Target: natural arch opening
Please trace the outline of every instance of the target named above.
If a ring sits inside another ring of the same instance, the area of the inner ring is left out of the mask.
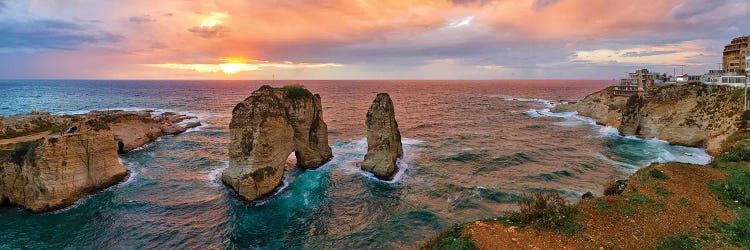
[[[118,154],[122,154],[126,153],[124,151],[124,142],[123,144],[122,140],[118,140],[117,143],[117,150]]]
[[[291,152],[287,158],[285,162],[285,170],[288,171],[297,167],[298,163],[297,159],[296,152]]]

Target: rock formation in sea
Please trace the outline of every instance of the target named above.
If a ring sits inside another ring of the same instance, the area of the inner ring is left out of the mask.
[[[395,116],[394,106],[392,101],[387,93],[379,93],[376,97],[369,109],[366,117],[367,133],[368,150],[361,165],[362,169],[372,173],[380,179],[390,180],[398,170],[396,163],[403,153],[401,138]]]
[[[127,169],[120,164],[118,157],[118,136],[121,138],[144,137],[136,131],[151,131],[146,137],[167,134],[163,131],[158,134],[149,129],[157,123],[167,132],[178,133],[198,123],[177,124],[191,118],[173,113],[151,116],[152,112],[94,111],[83,115],[54,115],[42,112],[36,112],[23,116],[6,117],[0,129],[0,204],[7,203],[14,204],[35,212],[47,211],[71,205],[82,197],[120,182],[127,174]],[[129,145],[134,148],[154,140],[155,137],[148,140],[139,140]],[[75,132],[67,133],[68,128],[75,127]]]
[[[143,145],[154,141],[161,136],[180,134],[190,128],[196,127],[201,125],[199,121],[181,123],[186,120],[192,118],[185,115],[179,114],[172,112],[167,112],[156,114],[152,111],[94,111],[89,114],[97,116],[106,121],[111,128],[118,146],[118,153],[126,153]]]
[[[665,85],[648,90],[644,96],[616,96],[610,92],[611,87],[592,94],[588,96],[576,105],[576,109],[579,114],[593,119],[599,124],[615,127],[623,134],[634,135],[645,137],[656,137],[678,145],[705,147],[708,152],[715,155],[722,151],[722,142],[737,131],[742,111],[742,90],[724,86]]]
[[[302,86],[290,86],[275,88],[265,85],[237,104],[233,110],[230,125],[229,167],[222,172],[222,181],[233,189],[244,199],[255,200],[271,194],[281,184],[288,156],[292,153],[296,155],[297,166],[308,169],[319,167],[332,158],[332,152],[328,142],[327,126],[323,119],[320,95],[314,95]]]

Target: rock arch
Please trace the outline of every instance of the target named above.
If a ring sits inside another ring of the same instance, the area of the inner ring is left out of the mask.
[[[244,199],[255,200],[270,194],[281,184],[287,157],[293,152],[297,159],[297,165],[302,168],[317,168],[331,159],[332,155],[327,136],[327,126],[322,117],[322,108],[319,95],[314,95],[299,85],[276,88],[264,85],[245,100],[237,104],[233,110],[230,125],[229,167],[222,172],[222,181],[233,189]]]

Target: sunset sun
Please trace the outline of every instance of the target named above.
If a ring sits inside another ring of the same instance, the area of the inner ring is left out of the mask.
[[[224,64],[219,64],[219,67],[221,71],[227,74],[235,74],[241,71],[242,71],[242,69],[250,65],[239,63],[226,63]]]

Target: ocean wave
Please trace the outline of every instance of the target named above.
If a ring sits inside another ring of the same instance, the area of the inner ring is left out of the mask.
[[[202,125],[186,130],[185,133],[199,131],[203,128],[209,125],[207,121],[215,115],[202,113],[198,113],[190,111],[184,111],[168,109],[152,108],[130,107],[124,107],[122,108],[89,109],[69,111],[64,111],[52,113],[59,115],[79,115],[88,113],[94,111],[104,111],[119,110],[131,112],[147,111],[151,111],[151,118],[156,117],[165,113],[169,112],[187,116],[193,118],[186,119],[176,124],[176,125],[181,126],[185,126],[193,122],[200,122]]]
[[[403,152],[403,157],[397,160],[398,171],[391,180],[387,181],[379,179],[369,172],[362,170],[359,164],[363,161],[364,157],[367,152],[367,142],[366,138],[352,140],[346,143],[339,141],[336,142],[333,147],[334,158],[327,164],[338,166],[336,169],[347,175],[360,174],[371,180],[391,184],[396,184],[400,182],[404,175],[410,168],[410,164],[418,155],[418,151],[420,151],[423,141],[409,138],[402,138]]]
[[[554,106],[551,101],[545,99],[533,98],[524,98],[504,97],[500,97],[504,99],[502,100],[508,101],[527,102],[536,102],[544,105],[549,108],[553,107]],[[495,96],[490,96],[493,97]]]
[[[223,172],[229,165],[229,161],[223,161],[223,165],[216,167],[216,168],[209,171],[204,175],[206,179],[210,182],[211,186],[220,187],[221,187],[222,184],[220,179]]]

